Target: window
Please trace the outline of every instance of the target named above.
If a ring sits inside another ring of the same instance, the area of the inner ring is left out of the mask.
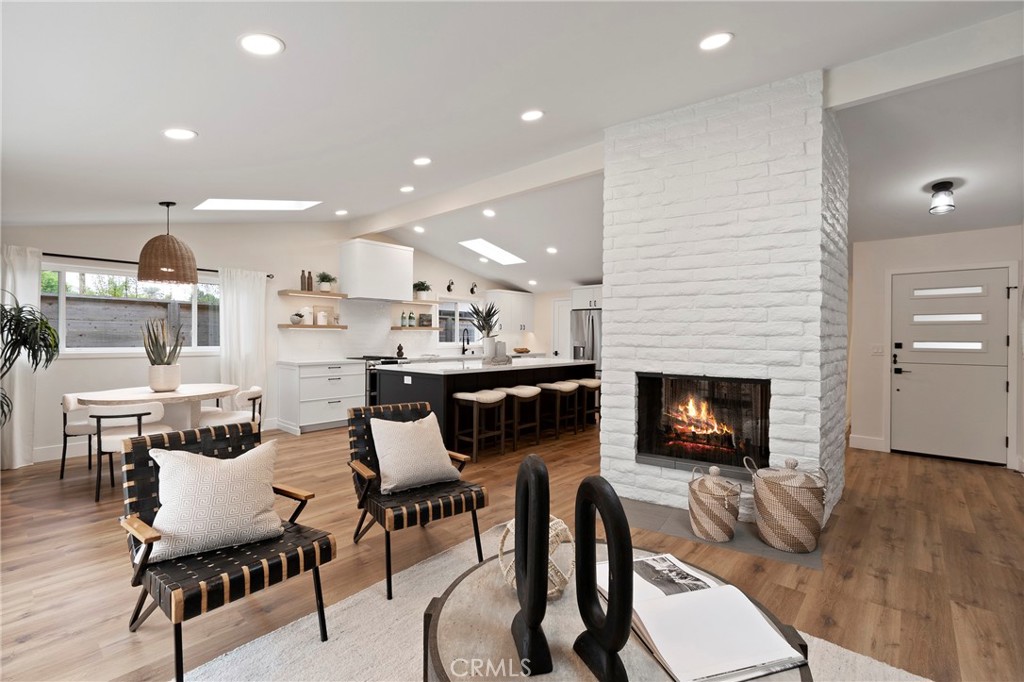
[[[142,328],[146,321],[153,318],[166,320],[172,329],[180,324],[186,348],[215,347],[219,345],[219,285],[211,282],[189,285],[138,281],[134,275],[112,271],[86,270],[67,265],[43,270],[41,278],[42,310],[60,332],[62,350],[91,348],[114,349],[142,347]]]
[[[464,335],[468,329],[468,340],[470,344],[477,344],[481,342],[481,334],[472,324],[472,315],[470,311],[472,302],[466,301],[449,301],[439,303],[438,316],[438,322],[440,329],[438,338],[440,343],[451,343],[462,344]]]

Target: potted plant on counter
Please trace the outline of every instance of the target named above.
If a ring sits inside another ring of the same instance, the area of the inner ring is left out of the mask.
[[[483,337],[483,355],[485,358],[494,356],[495,352],[495,336],[494,331],[497,326],[500,311],[492,301],[482,308],[473,303],[470,308],[471,322]]]
[[[431,285],[425,280],[415,281],[413,285],[414,300],[432,300],[429,292],[431,292]]]
[[[337,278],[329,273],[322,271],[318,273],[316,277],[319,284],[319,291],[327,293],[331,292],[332,288],[332,284],[336,282]]]
[[[177,362],[180,353],[184,342],[184,336],[181,331],[182,325],[177,325],[173,332],[173,342],[169,342],[165,320],[155,318],[148,320],[143,329],[143,339],[145,351],[150,362],[149,375],[149,387],[156,392],[165,392],[177,390],[181,383],[181,369]]]

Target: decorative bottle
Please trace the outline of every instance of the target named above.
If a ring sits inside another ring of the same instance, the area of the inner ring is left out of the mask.
[[[311,292],[313,289],[313,276],[311,270],[307,272],[306,279],[306,290]]]
[[[409,327],[415,327],[417,326],[416,319],[416,315],[414,311],[410,311],[408,319],[409,319]]]
[[[305,291],[306,287],[306,271],[303,269],[300,276],[300,290]]]
[[[403,311],[402,313],[400,326],[402,327],[406,327],[407,325],[407,316],[405,312]]]

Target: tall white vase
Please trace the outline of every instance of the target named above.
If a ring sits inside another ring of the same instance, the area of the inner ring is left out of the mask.
[[[482,339],[483,349],[483,357],[488,358],[494,357],[496,350],[496,339],[493,337],[485,337]]]
[[[173,365],[150,365],[149,370],[149,386],[155,392],[167,392],[176,390],[181,385],[181,367],[178,363]]]

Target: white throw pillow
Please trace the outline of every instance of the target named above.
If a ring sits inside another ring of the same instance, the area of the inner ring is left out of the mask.
[[[381,474],[381,492],[387,494],[434,483],[458,480],[461,476],[457,468],[452,464],[446,448],[434,412],[423,418],[409,423],[383,419],[371,418],[370,425]]]
[[[281,519],[274,510],[275,495],[272,488],[277,452],[276,441],[269,441],[232,459],[219,459],[185,451],[151,450],[150,455],[159,466],[159,496],[161,504],[152,525],[163,537],[154,544],[149,561],[155,562],[235,545],[249,543],[281,535],[283,531]]]

